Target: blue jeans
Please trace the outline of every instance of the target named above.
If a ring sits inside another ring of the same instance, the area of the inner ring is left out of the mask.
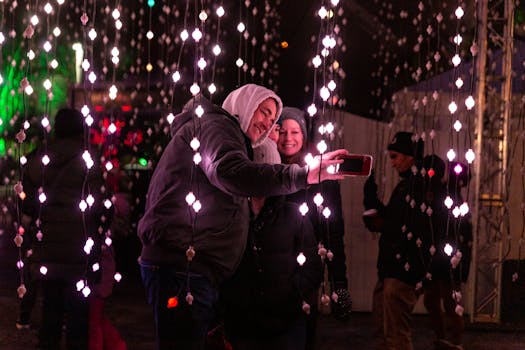
[[[148,301],[152,306],[154,315],[157,346],[157,350],[188,349],[200,350],[205,349],[207,332],[215,318],[214,306],[218,298],[218,291],[207,278],[199,274],[182,272],[173,266],[158,266],[141,260],[141,273],[144,286],[147,293]],[[188,290],[188,285],[194,298],[192,306],[185,301]],[[175,297],[178,299],[178,306],[168,308],[168,300]]]

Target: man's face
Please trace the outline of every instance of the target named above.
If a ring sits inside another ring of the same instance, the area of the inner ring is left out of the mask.
[[[396,169],[399,173],[403,173],[409,170],[413,164],[415,159],[411,156],[400,153],[396,151],[389,150],[388,153],[391,163],[392,167]]]
[[[279,139],[277,144],[279,152],[283,155],[291,157],[301,151],[303,144],[304,135],[303,134],[300,126],[295,120],[291,119],[285,119],[282,123],[281,129],[279,135]]]
[[[248,137],[252,142],[256,142],[267,130],[271,128],[274,123],[276,119],[277,104],[274,99],[268,98],[261,103],[256,110],[253,115],[248,126],[246,133]]]

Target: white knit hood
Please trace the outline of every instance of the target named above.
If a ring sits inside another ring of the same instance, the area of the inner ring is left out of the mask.
[[[283,106],[280,98],[273,91],[261,86],[254,84],[247,84],[233,91],[227,96],[221,107],[231,114],[238,116],[241,128],[245,134],[247,130],[254,113],[260,104],[265,100],[272,97],[277,103],[276,117],[274,123],[259,139],[252,143],[253,148],[260,145],[268,136],[273,126],[277,121],[282,111]]]

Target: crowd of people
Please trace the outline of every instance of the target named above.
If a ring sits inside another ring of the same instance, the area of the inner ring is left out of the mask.
[[[344,239],[345,225],[363,225],[344,221],[340,185],[343,175],[332,170],[349,151],[341,149],[316,155],[310,123],[302,110],[284,106],[278,95],[263,86],[247,84],[231,92],[219,107],[201,96],[193,97],[171,123],[171,138],[155,167],[146,196],[145,210],[136,229],[143,247],[138,260],[148,303],[152,306],[157,350],[212,348],[210,338],[220,335],[213,348],[230,349],[322,349],[316,342],[316,324],[320,306],[328,306],[336,319],[344,321],[350,317],[352,302],[348,286]],[[44,150],[39,148],[29,159],[23,182],[25,198],[21,207],[28,220],[23,224],[32,230],[25,244],[30,268],[25,279],[28,290],[22,300],[18,328],[23,330],[29,323],[30,309],[37,291],[43,294],[43,312],[38,346],[42,349],[59,349],[64,324],[68,349],[126,349],[126,344],[103,315],[103,301],[111,292],[112,276],[115,272],[111,239],[111,221],[115,213],[100,204],[109,194],[96,160],[88,172],[83,161],[85,128],[82,114],[74,109],[62,109],[55,118],[55,141],[45,147],[51,161],[43,173],[41,162]],[[463,322],[461,300],[461,285],[468,275],[472,234],[469,216],[453,215],[444,204],[445,198],[461,203],[461,188],[468,183],[468,168],[461,164],[448,164],[434,154],[424,157],[424,144],[413,132],[400,131],[386,146],[391,165],[399,174],[400,179],[386,204],[379,198],[375,175],[371,174],[364,186],[364,225],[371,231],[380,233],[377,267],[378,281],[373,292],[373,313],[377,321],[378,349],[412,350],[410,319],[416,302],[421,295],[435,327],[435,349],[462,349]],[[79,212],[79,197],[94,196],[87,215]],[[86,299],[79,281],[95,286],[93,295]],[[44,188],[49,197],[45,206],[38,203]],[[93,248],[87,258],[83,255],[88,237]]]

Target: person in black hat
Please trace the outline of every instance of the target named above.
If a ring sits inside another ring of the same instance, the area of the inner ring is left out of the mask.
[[[29,232],[32,251],[30,268],[32,277],[40,281],[42,300],[42,313],[38,335],[38,347],[42,349],[60,349],[63,323],[66,327],[66,345],[68,349],[88,349],[88,337],[89,299],[78,290],[80,281],[89,288],[93,288],[99,273],[93,266],[100,263],[100,253],[112,211],[105,208],[102,201],[112,197],[103,190],[104,181],[96,157],[93,157],[93,164],[88,164],[83,158],[85,150],[83,134],[84,130],[84,118],[78,110],[67,108],[58,111],[54,123],[55,139],[44,147],[37,148],[28,158],[27,164],[24,166],[23,189],[26,196],[21,205],[22,212],[32,219],[35,229]],[[79,210],[79,204],[84,198],[88,203],[84,211]],[[48,159],[50,162],[43,163],[42,159]]]
[[[413,350],[410,323],[411,314],[418,298],[425,275],[425,268],[429,253],[430,243],[429,235],[430,229],[427,213],[421,209],[424,202],[424,179],[420,174],[416,161],[422,153],[422,141],[418,141],[415,135],[409,132],[398,132],[387,146],[388,154],[392,167],[396,169],[401,179],[394,189],[387,204],[383,204],[377,197],[377,188],[373,173],[366,182],[364,188],[364,202],[365,210],[363,218],[366,227],[371,231],[380,233],[377,267],[378,271],[378,280],[373,297],[373,312],[377,322],[379,349]]]

